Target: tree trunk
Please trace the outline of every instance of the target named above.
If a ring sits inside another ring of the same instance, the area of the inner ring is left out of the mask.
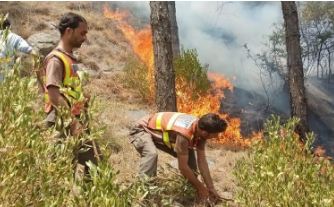
[[[282,8],[285,25],[287,56],[288,73],[290,96],[291,112],[291,116],[299,117],[300,121],[296,128],[296,131],[300,136],[303,140],[305,138],[305,134],[309,131],[308,125],[307,110],[307,104],[305,94],[304,80],[303,67],[301,56],[300,38],[298,18],[297,10],[296,5],[294,1],[282,1]]]
[[[323,43],[321,43],[320,48],[318,52],[318,54],[317,58],[318,56],[317,61],[317,77],[319,80],[319,73],[320,61],[321,53],[323,45]]]
[[[171,36],[172,44],[173,58],[177,58],[180,54],[180,46],[179,39],[177,22],[176,18],[176,14],[175,1],[168,1],[168,8],[170,20],[171,28]]]
[[[332,71],[331,70],[331,52],[329,47],[327,47],[328,55],[328,68],[329,72],[328,79],[328,83],[330,83],[331,75]]]
[[[156,96],[156,107],[158,111],[177,111],[176,103],[175,80],[175,74],[173,66],[173,56],[171,40],[171,31],[170,20],[168,10],[168,2],[150,2],[151,12],[150,18],[151,22],[153,44],[154,54],[155,76]]]

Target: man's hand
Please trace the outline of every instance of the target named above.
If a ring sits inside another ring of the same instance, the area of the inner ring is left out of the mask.
[[[30,51],[30,53],[31,55],[37,57],[40,55],[38,50],[34,48]]]
[[[197,189],[197,199],[199,203],[206,202],[208,200],[209,196],[209,190],[204,186],[200,187],[202,188]]]
[[[220,200],[222,200],[222,198],[214,188],[210,188],[209,191],[209,196],[211,201],[215,203],[219,201]]]
[[[83,125],[81,123],[80,124],[78,120],[73,120],[70,126],[70,132],[72,136],[77,136],[81,135],[84,129]]]

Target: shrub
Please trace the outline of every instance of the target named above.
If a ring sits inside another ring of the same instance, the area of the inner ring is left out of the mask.
[[[194,202],[195,195],[195,191],[189,182],[172,167],[169,165],[164,166],[159,169],[159,176],[157,177],[150,178],[139,180],[133,183],[131,187],[131,193],[134,197],[134,203],[140,206],[144,207],[148,206],[153,207],[170,207],[177,206],[177,203],[181,204],[185,206],[191,206]]]
[[[37,90],[34,79],[27,77],[20,78],[18,75],[18,65],[14,64],[14,69],[4,72],[5,78],[0,85],[0,94],[1,98],[0,107],[0,147],[1,151],[0,168],[0,199],[3,206],[54,206],[69,205],[70,198],[69,193],[73,182],[72,177],[72,150],[73,142],[63,145],[51,145],[48,138],[51,136],[51,132],[41,130],[36,123],[40,122],[43,115],[41,110],[35,110],[35,101],[37,98]]]
[[[45,116],[41,106],[36,105],[36,99],[40,99],[37,92],[36,80],[31,77],[19,77],[19,70],[20,66],[15,64],[13,69],[5,72],[5,79],[0,84],[0,128],[0,206],[106,206],[132,206],[136,204],[140,206],[173,206],[174,201],[187,202],[193,198],[193,188],[186,182],[184,178],[170,168],[162,170],[162,175],[148,182],[143,180],[128,184],[120,182],[117,178],[118,172],[115,172],[108,162],[111,151],[106,150],[110,140],[103,140],[103,146],[101,140],[103,132],[101,125],[95,118],[98,103],[92,103],[89,111],[91,131],[90,136],[86,135],[80,139],[90,139],[97,140],[100,145],[104,158],[97,167],[90,163],[91,180],[87,182],[74,180],[73,173],[73,149],[77,146],[79,141],[69,136],[63,141],[56,144],[52,138],[55,129],[44,129],[40,123]]]
[[[13,69],[4,71],[5,78],[0,84],[0,157],[0,194],[1,206],[86,206],[92,204],[95,206],[109,206],[113,199],[120,206],[131,206],[129,203],[131,200],[128,193],[118,190],[123,186],[116,181],[116,174],[108,164],[108,159],[104,159],[98,167],[91,166],[92,181],[87,183],[86,182],[76,183],[73,176],[73,151],[78,144],[80,140],[69,137],[62,141],[57,140],[57,145],[52,138],[55,129],[45,130],[40,123],[45,116],[41,107],[37,106],[35,101],[39,99],[37,92],[36,80],[31,77],[19,77],[19,71],[20,65],[14,64]],[[102,132],[100,128],[92,127],[90,136],[86,135],[80,139],[84,140],[88,138],[98,140],[101,136]],[[104,146],[101,146],[104,156],[108,156]],[[77,189],[78,193],[74,193],[74,189]]]
[[[177,80],[180,79],[180,81],[185,81],[188,85],[191,88],[195,90],[193,94],[199,93],[203,93],[207,92],[210,88],[210,83],[207,76],[207,71],[208,69],[202,65],[201,64],[198,58],[197,50],[193,49],[185,50],[182,49],[180,56],[180,57],[176,58],[174,62],[174,66]]]
[[[280,124],[280,119],[276,117],[272,117],[265,125],[265,139],[255,144],[250,151],[248,159],[238,162],[234,172],[237,178],[240,188],[237,195],[237,202],[243,206],[334,206],[334,168],[328,159],[317,159],[312,155],[311,146],[314,139],[312,133],[308,136],[306,144],[302,146],[294,131],[294,129],[299,120],[293,118],[283,125]]]
[[[180,57],[176,58],[174,62],[174,66],[176,78],[176,84],[181,86],[179,90],[185,90],[184,87],[188,87],[188,91],[193,91],[193,95],[192,97],[196,99],[201,94],[207,92],[210,88],[210,83],[207,76],[207,68],[201,65],[200,61],[199,61],[197,52],[194,48],[189,50],[182,50]],[[135,89],[140,94],[143,100],[152,102],[154,99],[154,77],[149,77],[149,68],[145,64],[134,58],[129,58],[126,64],[124,71],[124,75],[123,79],[126,86]]]
[[[152,100],[153,95],[150,89],[148,74],[148,69],[146,65],[145,67],[145,64],[141,62],[137,59],[129,57],[126,63],[124,70],[124,74],[123,78],[125,85],[126,86],[130,88],[134,89],[139,93],[142,98],[142,99],[147,101]]]

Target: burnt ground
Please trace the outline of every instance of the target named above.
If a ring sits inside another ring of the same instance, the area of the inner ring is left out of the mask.
[[[225,97],[222,101],[221,111],[229,114],[233,117],[238,117],[241,121],[241,134],[247,137],[253,132],[261,131],[265,122],[272,114],[279,115],[283,120],[287,120],[290,114],[288,93],[281,92],[274,98],[281,101],[280,105],[275,104],[268,105],[265,97],[258,93],[245,90],[241,88],[235,87],[233,91],[225,91]],[[314,146],[322,146],[326,150],[326,154],[334,159],[334,83],[330,83],[314,78],[309,78],[305,80],[305,84],[308,106],[308,116],[310,129],[315,133],[316,140],[315,138]]]
[[[309,123],[311,130],[315,132],[316,136],[315,145],[319,145],[323,146],[326,151],[328,156],[334,157],[334,83],[330,83],[314,78],[308,78],[305,82],[306,91],[308,104],[309,108]]]

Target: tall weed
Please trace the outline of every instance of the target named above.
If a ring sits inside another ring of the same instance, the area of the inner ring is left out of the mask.
[[[306,144],[302,145],[294,131],[296,125],[299,121],[294,118],[282,125],[278,117],[272,117],[265,125],[265,139],[255,144],[250,151],[248,159],[238,162],[235,172],[240,188],[238,192],[237,201],[242,206],[317,206],[321,207],[328,206],[334,206],[334,168],[332,163],[326,159],[315,158],[311,151],[311,146],[314,139],[313,135],[309,134]]]

